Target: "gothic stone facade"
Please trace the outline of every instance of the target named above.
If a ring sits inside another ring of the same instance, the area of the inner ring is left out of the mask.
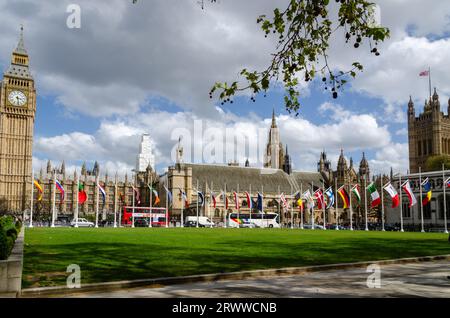
[[[34,126],[36,107],[36,92],[34,79],[29,70],[29,57],[24,45],[23,32],[21,32],[19,43],[13,52],[10,66],[4,74],[3,79],[0,84],[0,197],[7,200],[8,209],[12,211],[23,211],[30,206],[29,200],[31,191],[32,157],[32,149]]]
[[[442,113],[438,94],[435,89],[433,96],[427,101],[425,101],[424,111],[416,117],[414,104],[411,97],[408,106],[408,128],[409,150],[410,173],[418,173],[420,168],[425,169],[426,160],[431,156],[446,154],[450,156],[450,99],[447,114]]]

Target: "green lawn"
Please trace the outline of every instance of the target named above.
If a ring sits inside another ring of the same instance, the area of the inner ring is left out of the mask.
[[[67,265],[78,264],[82,272],[82,283],[104,282],[124,280],[248,270],[377,260],[419,256],[450,254],[449,235],[429,233],[368,232],[259,229],[150,229],[143,228],[129,229],[107,229],[35,228],[26,230],[24,260],[23,287],[38,287],[65,284]]]

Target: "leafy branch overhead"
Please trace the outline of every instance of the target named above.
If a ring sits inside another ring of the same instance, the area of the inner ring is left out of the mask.
[[[272,81],[282,81],[285,87],[285,106],[288,111],[298,113],[300,107],[299,96],[299,80],[311,81],[317,76],[321,77],[326,89],[331,91],[333,98],[337,98],[339,90],[347,83],[350,78],[355,78],[358,72],[363,72],[363,65],[358,62],[353,62],[347,71],[335,70],[330,66],[328,61],[329,57],[328,52],[330,44],[330,37],[340,29],[344,29],[345,42],[353,45],[356,50],[366,42],[369,44],[370,52],[376,56],[380,55],[377,45],[389,37],[389,29],[378,25],[375,20],[375,4],[364,0],[336,0],[338,8],[337,22],[330,18],[331,5],[329,0],[291,0],[287,8],[283,11],[276,9],[272,18],[261,15],[257,20],[265,34],[265,38],[274,33],[278,37],[277,50],[272,56],[272,60],[269,66],[263,71],[252,71],[244,68],[240,73],[246,83],[242,85],[237,82],[227,83],[216,83],[210,91],[210,98],[213,98],[213,94],[218,93],[222,103],[233,102],[232,98],[240,91],[250,91],[252,95],[251,100],[255,101],[256,95],[262,92],[267,92]]]

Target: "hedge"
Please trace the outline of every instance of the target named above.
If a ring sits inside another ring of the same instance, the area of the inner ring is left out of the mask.
[[[20,221],[14,222],[14,219],[10,216],[0,217],[0,260],[5,260],[9,257],[14,246],[14,244],[20,231],[22,225]]]

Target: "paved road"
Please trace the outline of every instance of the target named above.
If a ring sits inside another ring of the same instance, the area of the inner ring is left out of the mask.
[[[211,283],[198,283],[169,286],[158,288],[141,288],[127,289],[104,293],[100,292],[86,293],[71,296],[75,297],[125,297],[142,298],[177,297],[181,298],[194,297],[227,297],[231,298],[284,297],[445,297],[450,298],[450,280],[446,277],[450,275],[450,261],[445,261],[394,265],[386,265],[381,267],[381,288],[375,288],[371,289],[367,287],[367,280],[370,273],[366,273],[366,269],[361,268],[342,270],[336,270],[312,273],[302,275],[252,279],[237,281],[222,281]]]

